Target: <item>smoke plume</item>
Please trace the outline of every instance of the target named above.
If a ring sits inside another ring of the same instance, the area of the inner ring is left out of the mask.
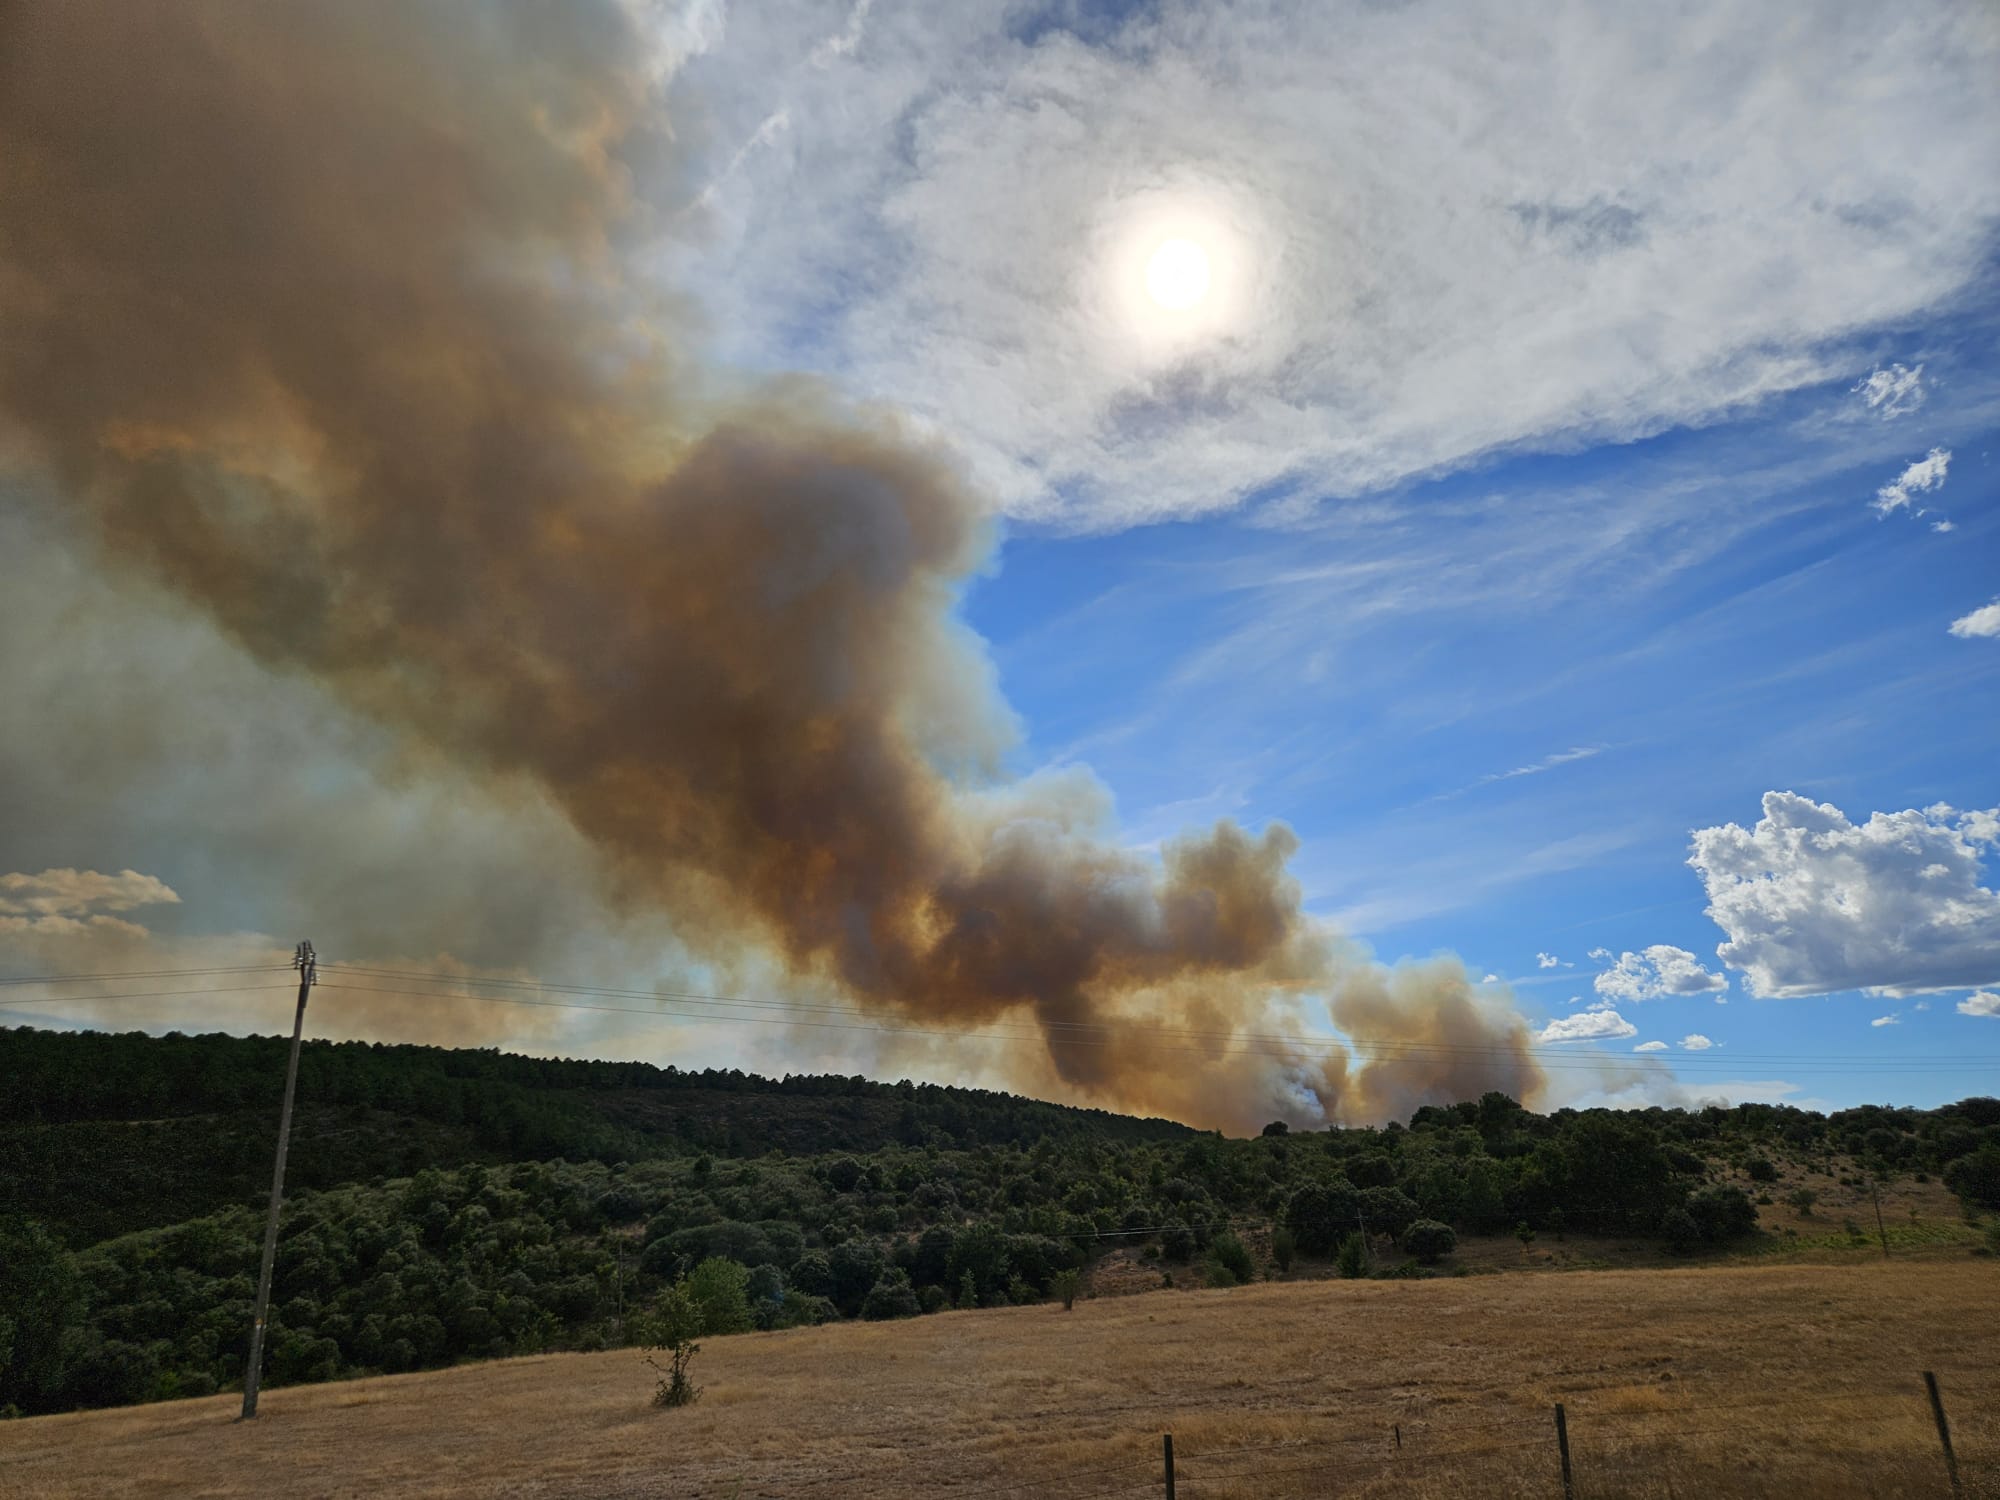
[[[1290,832],[1220,823],[1145,859],[1112,841],[1105,792],[1083,774],[1010,781],[1000,768],[1014,730],[980,643],[955,618],[958,595],[993,539],[948,457],[806,381],[723,402],[697,367],[698,328],[628,268],[681,185],[643,34],[618,5],[183,4],[0,5],[0,460],[36,470],[112,555],[192,599],[262,663],[311,675],[371,719],[489,779],[539,786],[592,844],[624,901],[666,912],[680,941],[714,954],[756,949],[878,1018],[957,1032],[1034,1025],[1018,1076],[1082,1099],[1242,1128],[1269,1118],[1370,1118],[1495,1086],[1532,1100],[1542,1085],[1519,1018],[1488,1008],[1453,964],[1384,971],[1354,960],[1301,911]],[[1361,1057],[1305,1039],[1302,1005],[1325,995]]]

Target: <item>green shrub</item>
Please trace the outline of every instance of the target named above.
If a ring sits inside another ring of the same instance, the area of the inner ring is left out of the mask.
[[[1061,1300],[1065,1312],[1072,1310],[1074,1301],[1082,1285],[1081,1273],[1074,1269],[1065,1269],[1058,1272],[1051,1278],[1050,1287],[1052,1294]]]
[[[864,1298],[860,1313],[864,1319],[880,1321],[917,1316],[923,1310],[906,1272],[899,1268],[893,1268],[885,1272]]]
[[[1362,1277],[1367,1271],[1369,1258],[1366,1243],[1359,1231],[1350,1232],[1341,1242],[1336,1257],[1336,1268],[1342,1277],[1352,1279]]]
[[[1804,1218],[1812,1217],[1812,1210],[1819,1196],[1817,1191],[1807,1186],[1799,1186],[1786,1194],[1786,1201],[1795,1211],[1798,1217]]]
[[[1456,1247],[1456,1234],[1450,1225],[1435,1220],[1419,1219],[1404,1232],[1401,1242],[1404,1251],[1423,1264],[1430,1265],[1453,1253]]]
[[[1273,1231],[1271,1242],[1271,1250],[1273,1262],[1280,1272],[1289,1272],[1294,1261],[1296,1250],[1296,1238],[1291,1230],[1281,1225]]]
[[[1233,1232],[1224,1232],[1212,1243],[1209,1254],[1209,1281],[1211,1285],[1223,1286],[1249,1283],[1255,1279],[1255,1265],[1247,1249]]]
[[[1756,1156],[1749,1159],[1744,1166],[1752,1182],[1767,1183],[1777,1180],[1778,1172],[1775,1164],[1766,1157]]]

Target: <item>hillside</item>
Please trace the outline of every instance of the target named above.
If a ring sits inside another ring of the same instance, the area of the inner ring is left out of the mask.
[[[265,1380],[276,1387],[515,1355],[631,1345],[661,1291],[688,1274],[711,1333],[1043,1302],[1076,1272],[1106,1293],[1304,1276],[1424,1278],[1499,1269],[1652,1265],[1743,1256],[1949,1253],[1985,1248],[1975,1213],[2000,1205],[2000,1102],[1976,1098],[1934,1111],[1861,1109],[1824,1117],[1784,1108],[1531,1113],[1503,1096],[1418,1110],[1407,1125],[1227,1140],[1173,1126],[965,1091],[823,1079],[765,1080],[420,1048],[314,1047],[274,1282]],[[0,1311],[10,1347],[0,1365],[0,1407],[45,1412],[201,1395],[240,1383],[262,1220],[257,1204],[276,1112],[253,1065],[278,1062],[276,1043],[215,1038],[83,1037],[0,1032],[13,1121],[0,1129]],[[492,1160],[511,1140],[541,1148],[530,1159]],[[96,1237],[123,1214],[150,1227]]]
[[[707,1154],[720,1157],[874,1151],[891,1145],[975,1148],[1081,1136],[1116,1142],[1188,1140],[1198,1134],[1181,1124],[1064,1106],[989,1091],[805,1074],[774,1080],[736,1071],[536,1058],[472,1049],[309,1041],[304,1045],[287,1181],[298,1189],[321,1189],[441,1168],[531,1160],[631,1162]],[[41,1221],[72,1246],[265,1200],[288,1039],[0,1029],[0,1200]]]
[[[709,1339],[695,1364],[704,1399],[677,1412],[649,1406],[650,1374],[631,1353],[553,1355],[269,1394],[257,1425],[236,1424],[229,1398],[0,1423],[0,1494],[51,1500],[149,1500],[161,1496],[455,1497],[498,1493],[552,1500],[737,1497],[1160,1494],[1161,1433],[1174,1432],[1180,1494],[1190,1500],[1278,1500],[1322,1496],[1545,1500],[1560,1492],[1551,1403],[1565,1403],[1579,1492],[1588,1500],[1812,1495],[1820,1500],[1928,1500],[1948,1494],[1920,1371],[1938,1373],[1969,1495],[2000,1487],[2000,1373],[1989,1344],[2000,1319],[2000,1277],[1991,1261],[1593,1273],[1400,1283],[1314,1282],[1079,1302],[1071,1315],[1046,1306]]]

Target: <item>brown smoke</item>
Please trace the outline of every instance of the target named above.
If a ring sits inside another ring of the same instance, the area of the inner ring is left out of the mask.
[[[673,162],[628,13],[616,5],[0,5],[0,443],[45,471],[111,551],[171,583],[268,665],[311,673],[375,719],[495,779],[533,780],[600,851],[624,895],[668,912],[681,939],[713,952],[771,951],[797,976],[833,984],[870,1014],[965,1029],[1034,1022],[1047,1056],[1020,1073],[1080,1098],[1241,1127],[1271,1116],[1363,1118],[1496,1085],[1533,1099],[1542,1085],[1521,1022],[1476,1005],[1455,965],[1382,973],[1338,960],[1330,939],[1302,914],[1286,829],[1251,835],[1229,822],[1171,844],[1157,864],[1109,842],[1102,789],[1081,776],[1009,783],[998,769],[1012,729],[980,645],[953,616],[959,591],[991,543],[981,510],[946,458],[802,381],[717,411],[693,382],[684,317],[623,270]],[[1301,1040],[1300,1002],[1329,994],[1365,1065]]]

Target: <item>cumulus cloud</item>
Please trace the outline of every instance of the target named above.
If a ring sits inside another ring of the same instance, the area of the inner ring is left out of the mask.
[[[1574,1041],[1619,1039],[1636,1034],[1637,1028],[1612,1010],[1591,1010],[1551,1020],[1538,1035],[1538,1040],[1545,1043]]]
[[[1482,983],[1495,983],[1500,982],[1500,976],[1492,972],[1488,972],[1483,976]]]
[[[1934,446],[1924,458],[1910,463],[1895,480],[1880,488],[1871,504],[1879,517],[1911,505],[1913,495],[1940,489],[1947,479],[1952,455],[1950,450]]]
[[[2000,845],[2000,810],[1960,812],[1947,805],[1871,815],[1866,823],[1855,824],[1838,808],[1789,792],[1771,791],[1762,798],[1762,817],[1752,830],[1733,823],[1694,831],[1689,864],[1700,874],[1709,898],[1708,914],[1727,936],[1716,952],[1727,966],[1744,971],[1752,995],[1787,998],[1861,988],[1901,993],[1982,985],[2000,979],[2000,893],[1981,885],[1980,856]]]
[[[1252,496],[1354,494],[1515,445],[1626,438],[1702,419],[1840,374],[1839,335],[1930,310],[1981,275],[2000,199],[1987,159],[2000,118],[2000,34],[1979,8],[1923,0],[1909,7],[1782,12],[1709,1],[1666,21],[1644,7],[1584,7],[1541,22],[1485,0],[1421,7],[1263,0],[1214,7],[1170,0],[1112,21],[1022,27],[1020,8],[992,0],[925,12],[821,6],[743,8],[679,81],[711,115],[716,171],[781,100],[795,128],[748,160],[669,256],[673,274],[705,303],[724,358],[771,369],[809,359],[948,435],[1007,511],[1098,527],[1232,508]],[[1164,235],[1193,233],[1215,262],[1214,318],[1171,326],[1134,298],[1134,270]],[[1891,367],[1870,410],[1904,409],[1917,390]]]
[[[1949,634],[1963,639],[1982,638],[2000,638],[2000,598],[1992,603],[1972,611],[1953,621],[1949,628]]]
[[[1707,1036],[1697,1033],[1693,1033],[1684,1037],[1680,1043],[1681,1049],[1689,1051],[1704,1051],[1713,1048],[1716,1044]]]
[[[1894,1014],[1889,1014],[1872,1019],[1870,1023],[1871,1027],[1886,1027],[1900,1024],[1900,1017]]]
[[[1877,369],[1853,388],[1869,409],[1885,419],[1891,419],[1914,410],[1922,404],[1926,393],[1922,376],[1924,366],[1920,363],[1912,368],[1896,363],[1884,369]]]
[[[1600,946],[1593,948],[1588,951],[1587,957],[1594,961],[1605,961],[1611,959],[1612,955],[1609,949]]]
[[[1705,994],[1726,990],[1728,981],[1723,974],[1706,971],[1692,952],[1669,945],[1654,944],[1638,952],[1624,951],[1613,968],[1595,977],[1594,986],[1599,994],[1613,1000],[1635,1002],[1674,996]]]
[[[1634,1051],[1640,1053],[1650,1053],[1668,1050],[1668,1043],[1658,1040],[1651,1040],[1634,1046]]]
[[[1959,1013],[1967,1015],[1994,1018],[2000,1018],[2000,993],[1979,991],[1958,1002],[1956,1009]]]
[[[1561,962],[1557,956],[1544,952],[1538,952],[1536,956],[1538,968],[1546,970],[1558,967]]]

